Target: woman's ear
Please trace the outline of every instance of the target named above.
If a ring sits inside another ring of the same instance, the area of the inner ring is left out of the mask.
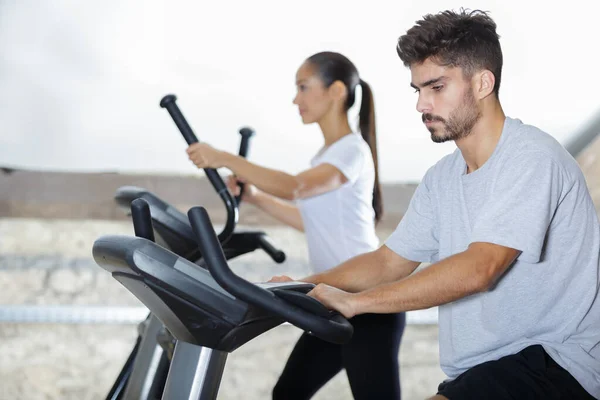
[[[334,99],[339,100],[345,100],[345,99],[347,95],[347,89],[343,82],[338,80],[336,80],[330,85],[329,90],[328,88],[330,94]]]

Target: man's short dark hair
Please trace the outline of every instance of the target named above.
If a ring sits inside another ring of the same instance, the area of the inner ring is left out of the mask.
[[[466,77],[470,77],[477,70],[486,69],[492,72],[495,78],[494,92],[498,97],[503,59],[495,22],[484,12],[479,10],[469,11],[462,9],[458,12],[452,11],[444,11],[434,15],[427,14],[403,35],[398,39],[397,52],[404,65],[408,67],[421,63],[430,58],[439,65],[461,68]]]

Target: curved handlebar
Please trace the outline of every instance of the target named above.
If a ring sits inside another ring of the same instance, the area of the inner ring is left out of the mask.
[[[220,286],[235,296],[247,302],[258,306],[279,316],[300,328],[311,333],[324,340],[338,344],[348,343],[353,333],[353,327],[344,317],[336,313],[328,313],[312,312],[308,309],[303,309],[284,299],[239,277],[232,272],[227,263],[222,249],[216,236],[207,212],[203,207],[193,207],[188,211],[188,216],[201,251],[204,256],[204,260],[213,278]],[[299,293],[298,296],[306,296]],[[318,307],[322,305],[317,302]]]
[[[219,242],[225,243],[231,236],[239,219],[239,213],[237,204],[231,194],[228,190],[223,180],[215,169],[205,168],[204,170],[208,178],[215,190],[221,198],[225,206],[227,213],[227,218],[225,226],[222,231],[218,236]],[[177,98],[172,93],[163,97],[160,103],[160,107],[166,108],[188,145],[199,142],[196,136],[185,118],[176,103]]]

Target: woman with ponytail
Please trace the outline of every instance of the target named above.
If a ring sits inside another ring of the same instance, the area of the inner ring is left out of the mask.
[[[284,223],[306,233],[310,265],[315,274],[322,273],[358,255],[372,251],[380,247],[375,228],[382,216],[383,208],[378,172],[374,103],[370,86],[359,77],[358,70],[351,61],[341,54],[333,52],[321,52],[311,56],[301,65],[296,74],[297,95],[294,99],[304,124],[318,123],[325,141],[323,147],[312,159],[310,168],[296,175],[259,166],[237,155],[217,150],[204,143],[194,144],[188,148],[189,159],[200,168],[229,168],[234,174],[228,182],[229,189],[236,195],[239,191],[237,181],[246,183],[242,200],[254,205]],[[355,399],[400,399],[400,378],[398,352],[405,325],[405,313],[394,314],[362,314],[350,319],[354,329],[353,339],[346,345],[334,345],[304,333],[296,345],[273,391],[273,399],[309,399],[326,383],[344,368]],[[355,104],[357,89],[360,85],[362,95],[359,116],[359,132],[352,131],[348,119],[348,110]],[[276,280],[290,280],[286,276]]]

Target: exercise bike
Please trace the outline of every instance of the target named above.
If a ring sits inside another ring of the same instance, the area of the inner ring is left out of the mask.
[[[163,323],[176,339],[175,349],[162,396],[162,400],[207,400],[216,398],[228,354],[259,335],[286,321],[324,340],[338,344],[348,344],[353,334],[352,325],[339,313],[327,309],[321,303],[306,294],[314,285],[301,282],[269,283],[253,284],[236,275],[229,267],[223,250],[205,209],[201,207],[194,207],[187,213],[203,259],[201,266],[177,255],[152,241],[152,224],[147,205],[141,198],[134,205],[137,210],[133,214],[136,237],[118,236],[104,236],[95,241],[92,253],[96,262],[135,295]]]
[[[131,399],[140,400],[159,399],[163,391],[175,343],[173,336],[156,316],[151,313],[138,327],[139,334],[136,343],[107,396],[106,400]],[[118,189],[115,198],[117,204],[129,214],[133,215],[136,209],[133,205],[136,199],[143,199],[148,207],[152,229],[152,240],[159,238],[156,242],[179,256],[202,266],[202,255],[199,249],[187,216],[155,195],[141,188],[126,186]],[[216,170],[204,169],[213,187],[223,201],[227,214],[226,224],[218,237],[227,260],[262,248],[276,263],[282,263],[285,259],[285,253],[276,247],[266,233],[259,231],[235,232],[235,228],[238,221],[241,195],[234,199]],[[198,140],[177,106],[175,95],[167,95],[160,101],[160,106],[167,109],[188,144],[196,143]],[[240,129],[241,138],[240,155],[247,156],[249,141],[254,132],[248,128]]]

